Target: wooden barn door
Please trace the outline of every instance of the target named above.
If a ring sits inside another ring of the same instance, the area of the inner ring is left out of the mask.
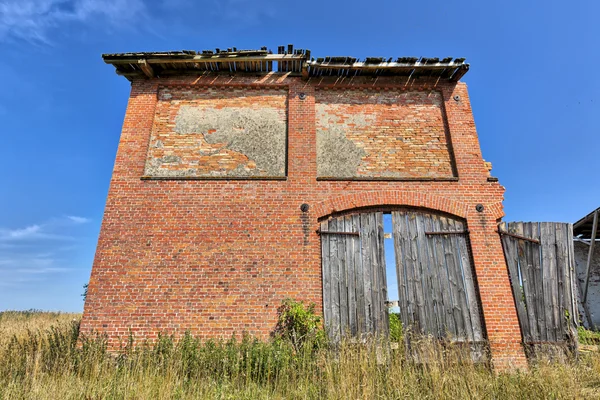
[[[484,340],[480,307],[474,279],[473,268],[468,248],[468,234],[462,221],[451,218],[425,212],[405,211],[393,211],[392,216],[393,233],[399,294],[399,304],[401,320],[409,338],[410,334],[429,335],[439,339],[468,343],[475,352],[483,356]]]
[[[360,336],[366,334],[380,334],[387,335],[389,331],[387,305],[387,288],[385,268],[383,213],[373,212],[337,217],[321,223],[320,230],[322,247],[323,301],[325,325],[331,339],[337,343],[343,336]]]
[[[409,345],[414,334],[431,336],[438,339],[468,344],[472,350],[473,358],[477,360],[485,359],[485,343],[480,305],[469,251],[468,234],[462,221],[448,217],[419,211],[392,211],[392,225],[398,284],[400,316]],[[331,339],[336,342],[345,336],[359,336],[363,334],[387,335],[389,331],[386,270],[384,246],[383,212],[372,212],[337,217],[321,223],[323,291],[323,301],[325,324]]]

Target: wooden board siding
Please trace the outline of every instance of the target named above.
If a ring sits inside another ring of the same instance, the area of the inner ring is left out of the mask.
[[[530,356],[535,356],[539,349],[548,352],[548,344],[571,350],[576,348],[577,307],[575,302],[576,296],[574,285],[573,247],[572,240],[572,225],[563,223],[513,222],[500,224],[499,231],[502,236],[502,241],[524,343]]]
[[[482,316],[469,249],[468,235],[463,222],[449,217],[423,212],[399,210],[392,212],[392,235],[395,251],[398,284],[400,316],[408,341],[415,337],[424,335],[447,341],[468,344],[473,350],[474,358],[481,360],[485,351],[485,333],[483,329]],[[335,342],[348,335],[374,334],[387,336],[389,330],[386,269],[384,246],[383,212],[367,212],[334,218],[321,222],[323,257],[323,290],[325,323],[331,339]],[[357,237],[348,233],[358,233]]]
[[[430,335],[439,339],[448,339],[465,343],[482,342],[484,337],[479,300],[475,284],[474,274],[468,249],[467,236],[463,223],[445,216],[421,212],[403,211],[393,211],[392,216],[393,229],[397,259],[396,262],[402,323],[407,331],[417,334]]]
[[[387,313],[387,287],[386,283],[383,226],[383,213],[377,212],[335,218],[321,222],[323,289],[325,326],[331,339],[336,342],[347,336],[358,336],[368,334],[387,334],[389,329]],[[360,235],[347,235],[338,233],[358,232]]]

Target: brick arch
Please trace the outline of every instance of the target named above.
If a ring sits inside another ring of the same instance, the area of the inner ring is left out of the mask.
[[[437,195],[414,191],[373,191],[340,196],[331,198],[315,205],[315,211],[317,218],[321,218],[330,215],[334,213],[362,207],[372,207],[386,205],[411,206],[431,209],[444,212],[462,218],[467,218],[468,204]]]

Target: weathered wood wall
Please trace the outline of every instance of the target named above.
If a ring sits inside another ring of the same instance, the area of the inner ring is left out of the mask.
[[[463,222],[445,216],[418,211],[397,210],[392,212],[393,236],[398,280],[400,314],[409,346],[414,337],[426,335],[433,338],[466,344],[470,346],[476,359],[481,360],[484,356],[486,344],[479,301],[469,249],[468,235]],[[324,312],[325,324],[332,340],[338,341],[345,336],[359,336],[363,334],[387,335],[389,330],[387,300],[387,288],[383,225],[383,212],[374,212],[342,216],[321,222]]]
[[[499,227],[514,296],[524,344],[530,355],[534,355],[542,349],[546,352],[550,344],[572,349],[576,346],[577,306],[576,276],[574,267],[573,237],[571,224],[542,222],[513,222],[502,223]]]
[[[401,319],[409,340],[412,335],[427,335],[439,339],[468,344],[472,347],[474,359],[482,360],[485,347],[484,333],[482,325],[482,318],[473,269],[468,247],[468,233],[461,221],[440,215],[423,212],[394,211],[392,215],[399,293],[399,300]]]
[[[325,325],[330,338],[336,342],[345,336],[358,336],[366,334],[387,334],[389,330],[386,301],[387,301],[387,286],[385,270],[384,238],[383,227],[383,213],[375,212],[345,216],[321,222],[322,261],[324,310]]]

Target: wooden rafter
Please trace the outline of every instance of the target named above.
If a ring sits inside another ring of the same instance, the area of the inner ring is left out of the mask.
[[[429,58],[401,57],[396,59],[379,57],[368,57],[361,61],[353,57],[337,57],[311,58],[310,50],[296,49],[291,45],[279,47],[276,55],[264,47],[259,50],[239,50],[235,48],[208,50],[200,52],[188,50],[180,51],[104,54],[103,58],[106,63],[114,65],[118,74],[126,77],[130,80],[141,77],[151,78],[177,74],[184,75],[188,73],[194,74],[207,72],[214,73],[256,73],[260,74],[273,72],[300,75],[305,79],[316,76],[359,75],[385,76],[434,77],[454,82],[459,80],[469,69],[469,64],[464,63],[464,58]]]
[[[151,67],[145,59],[141,59],[137,61],[140,68],[146,77],[151,78],[155,76],[153,68]]]

